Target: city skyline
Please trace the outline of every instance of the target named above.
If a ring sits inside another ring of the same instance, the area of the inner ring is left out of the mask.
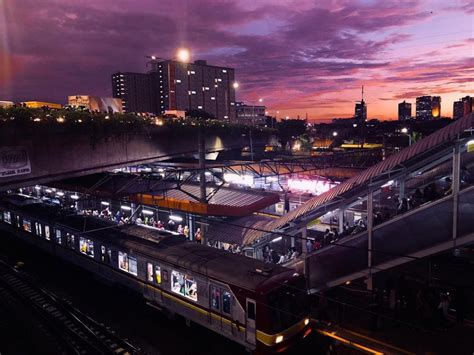
[[[453,101],[473,93],[473,57],[472,18],[474,6],[467,1],[457,1],[447,4],[441,1],[406,1],[394,4],[371,1],[333,1],[325,5],[316,5],[311,1],[216,2],[212,1],[162,1],[158,7],[154,1],[142,1],[140,8],[127,1],[102,0],[91,2],[84,1],[70,5],[58,0],[43,1],[41,8],[31,0],[7,0],[0,3],[0,100],[35,100],[65,102],[68,95],[79,93],[111,97],[110,76],[115,71],[145,71],[146,54],[171,58],[178,47],[190,48],[191,60],[204,59],[216,65],[235,68],[238,83],[237,100],[248,102],[263,98],[271,115],[280,110],[279,117],[308,115],[311,120],[353,116],[355,102],[360,100],[360,87],[364,84],[368,118],[396,119],[398,103],[404,100],[413,104],[417,96],[429,95],[442,97],[441,116],[452,116]]]

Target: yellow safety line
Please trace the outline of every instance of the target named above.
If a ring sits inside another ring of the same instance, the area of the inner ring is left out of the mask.
[[[349,340],[337,335],[336,336],[336,332],[329,332],[324,330],[318,329],[316,330],[323,335],[331,337],[344,343],[351,346],[364,351],[371,354],[378,355],[384,355],[384,353],[367,347]]]
[[[402,353],[409,355],[415,355],[415,353],[405,350],[395,346],[376,339],[350,330],[343,330],[349,333],[353,334],[357,336],[371,341],[382,345],[388,348],[390,348]]]

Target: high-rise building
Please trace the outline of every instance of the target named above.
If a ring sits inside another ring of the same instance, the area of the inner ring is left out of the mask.
[[[152,89],[152,76],[148,74],[127,72],[119,72],[112,75],[112,87],[113,97],[122,99],[122,107],[124,112],[155,113],[157,112],[157,107],[154,99],[157,95],[157,91]]]
[[[354,114],[355,123],[359,124],[359,125],[363,126],[365,123],[367,119],[367,106],[365,102],[363,97],[364,93],[364,89],[362,85],[362,97],[360,102],[356,102],[355,107],[355,116]]]
[[[441,97],[439,96],[433,96],[432,99],[432,115],[433,119],[437,119],[441,118]]]
[[[411,118],[412,108],[412,104],[404,101],[398,104],[398,120],[401,121],[408,120]]]
[[[153,59],[149,62],[151,69],[147,74],[133,73],[116,73],[112,75],[113,95],[122,99],[125,112],[150,112],[158,114],[163,113],[167,110],[180,110],[184,111],[195,110],[204,110],[218,119],[235,121],[235,104],[234,69],[209,65],[203,60],[198,60],[193,63],[189,63],[170,60]]]
[[[472,112],[473,112],[473,98],[469,96],[467,96],[462,98],[458,101],[453,102],[453,119],[458,119]]]
[[[420,120],[429,120],[436,119],[441,117],[441,97],[437,96],[422,96],[416,98],[416,118]]]
[[[242,102],[236,102],[236,121],[240,123],[247,124],[260,124],[265,123],[265,115],[266,107],[262,105],[248,105]]]

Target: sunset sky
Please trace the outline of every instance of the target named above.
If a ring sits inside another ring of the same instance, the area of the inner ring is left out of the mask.
[[[193,59],[207,59],[210,64],[234,67],[240,87],[236,95],[239,100],[251,102],[262,98],[272,114],[280,110],[279,117],[305,115],[314,120],[352,116],[355,101],[360,99],[360,87],[364,84],[369,118],[397,118],[397,103],[404,99],[414,104],[416,95],[440,95],[442,99],[442,116],[452,116],[452,102],[463,96],[474,94],[474,2],[461,0],[439,1],[326,0],[322,1],[294,0],[245,0],[223,1],[201,0],[0,0],[0,100],[37,100],[65,103],[67,95],[82,94],[111,96],[111,75],[115,70],[145,72],[146,55],[154,54],[161,57],[171,58],[178,47],[188,47]]]

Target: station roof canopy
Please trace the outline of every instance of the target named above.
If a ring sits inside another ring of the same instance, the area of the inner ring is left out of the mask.
[[[217,188],[213,187],[206,187],[207,204],[199,201],[200,189],[198,184],[184,183],[178,185],[174,182],[164,181],[154,177],[119,173],[102,173],[64,180],[51,184],[59,188],[108,198],[125,198],[137,203],[203,215],[214,216],[240,217],[254,213],[275,203],[279,202],[279,195],[275,193],[226,187]]]

